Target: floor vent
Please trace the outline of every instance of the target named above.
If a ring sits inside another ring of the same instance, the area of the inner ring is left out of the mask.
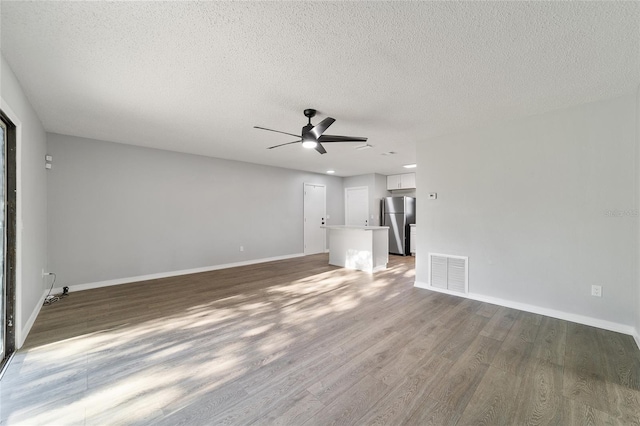
[[[430,273],[429,271],[430,285],[433,287],[441,288],[460,293],[468,293],[468,257],[429,253],[429,263]]]

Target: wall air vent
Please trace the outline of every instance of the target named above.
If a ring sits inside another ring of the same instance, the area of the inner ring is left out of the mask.
[[[429,274],[430,286],[440,288],[459,293],[468,293],[468,257],[431,253],[429,253]]]

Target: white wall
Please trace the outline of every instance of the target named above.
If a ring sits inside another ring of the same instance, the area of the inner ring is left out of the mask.
[[[636,289],[636,309],[635,336],[636,343],[640,349],[640,265],[640,226],[638,226],[638,242],[636,254],[637,261],[636,264],[638,269],[637,272],[638,275]],[[636,95],[636,167],[636,182],[640,185],[640,86],[639,84]],[[640,192],[636,192],[639,201],[640,199]]]
[[[345,188],[357,187],[361,187],[366,186],[370,188],[374,185],[373,174],[367,174],[363,175],[359,175],[346,177],[342,180]]]
[[[463,133],[440,137],[418,144],[418,231],[417,286],[428,282],[427,252],[469,256],[469,289],[472,297],[520,306],[594,325],[631,333],[637,321],[637,298],[638,200],[638,181],[636,177],[636,102],[634,94],[624,97],[578,106]],[[590,292],[592,284],[603,285],[603,298],[591,297]],[[428,192],[438,192],[437,200],[427,201]],[[620,217],[606,213],[622,212]]]
[[[327,188],[327,211],[332,225],[344,223],[344,215],[342,178],[245,163],[48,133],[48,149],[53,158],[53,169],[49,172],[48,191],[49,213],[49,260],[51,270],[57,273],[60,286],[87,284],[297,254],[303,253],[303,182],[325,184]],[[238,251],[241,244],[245,251]]]
[[[387,176],[379,174],[374,174],[374,189],[372,199],[371,201],[372,205],[372,210],[370,214],[374,214],[374,219],[371,225],[382,225],[381,208],[381,203],[383,198],[390,196],[393,196],[391,192],[387,190]]]
[[[44,165],[44,158],[46,154],[46,137],[41,122],[25,96],[19,83],[4,57],[0,55],[0,88],[1,108],[17,127],[17,251],[16,292],[16,347],[21,346],[39,311],[43,301],[45,284],[42,275],[42,269],[47,267],[46,260],[47,232],[46,175]]]

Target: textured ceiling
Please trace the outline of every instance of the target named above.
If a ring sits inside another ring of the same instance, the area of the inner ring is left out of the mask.
[[[434,136],[493,121],[523,116],[633,92],[640,82],[640,2],[112,2],[15,2],[1,1],[1,48],[47,131],[317,172],[335,169],[341,177],[374,172],[389,174],[403,172],[402,164],[415,162],[415,144]],[[327,144],[326,156],[294,145],[268,151],[267,146],[293,141],[292,137],[253,129],[254,124],[297,134],[307,121],[302,112],[306,107],[320,110],[314,123],[329,115],[337,120],[326,133],[368,137],[373,149],[355,150],[356,144]],[[397,155],[380,155],[393,150]]]

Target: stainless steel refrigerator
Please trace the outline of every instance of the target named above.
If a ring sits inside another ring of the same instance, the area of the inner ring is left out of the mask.
[[[382,199],[382,206],[383,226],[389,226],[389,253],[403,255],[408,255],[410,251],[410,235],[409,224],[415,224],[415,198],[402,196],[403,197],[386,197]]]

